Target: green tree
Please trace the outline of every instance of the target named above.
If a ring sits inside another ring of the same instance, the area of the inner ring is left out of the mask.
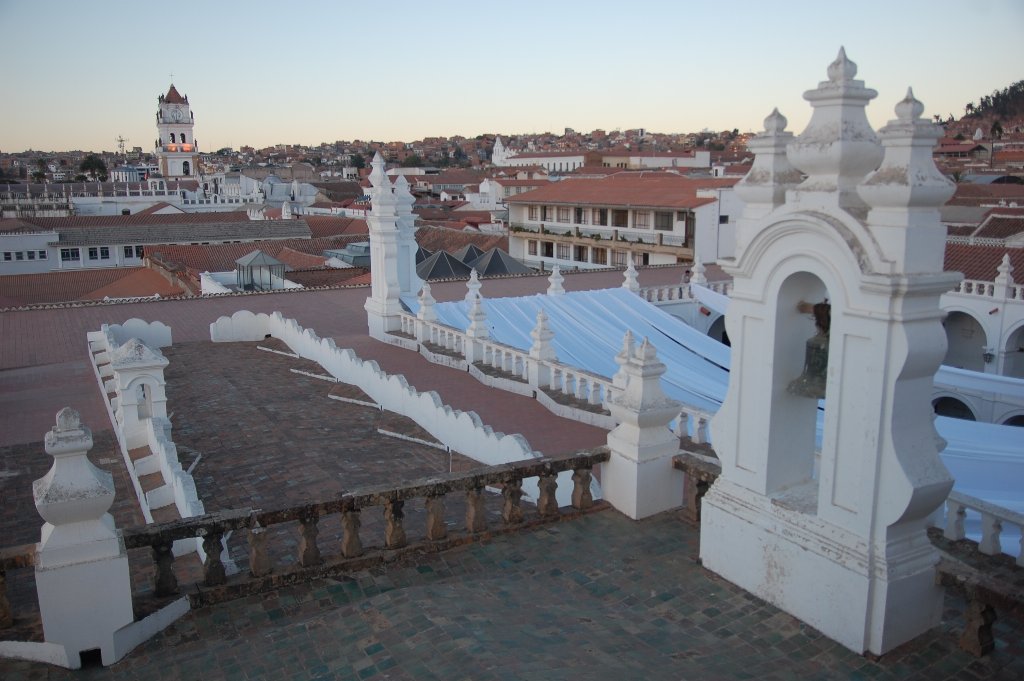
[[[1000,139],[1004,133],[1003,128],[999,120],[995,120],[990,129],[990,134],[993,139]]]
[[[350,155],[350,162],[352,166],[358,169],[364,168],[366,164],[365,160],[361,154],[355,153]]]
[[[424,160],[417,154],[411,154],[405,158],[405,160],[401,163],[401,167],[422,167],[424,164]]]
[[[92,178],[102,181],[106,181],[108,177],[108,173],[107,168],[103,160],[95,154],[89,154],[84,158],[79,167],[82,172],[87,174]]]

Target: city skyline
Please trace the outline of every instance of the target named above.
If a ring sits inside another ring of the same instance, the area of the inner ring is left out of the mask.
[[[429,136],[530,133],[641,128],[667,133],[730,129],[759,132],[764,118],[775,106],[790,120],[789,130],[800,133],[812,111],[798,94],[826,76],[820,65],[833,59],[841,44],[859,68],[857,77],[880,93],[867,112],[876,129],[893,117],[893,107],[911,85],[929,114],[962,116],[965,104],[1023,78],[1024,50],[1017,33],[1024,24],[1024,4],[1010,0],[889,3],[870,1],[857,16],[845,17],[841,8],[799,3],[782,15],[777,8],[747,2],[728,13],[686,3],[588,3],[584,6],[519,3],[516,12],[493,16],[462,0],[431,7],[398,1],[381,8],[307,1],[282,14],[281,6],[264,2],[203,4],[187,0],[168,8],[117,1],[91,5],[1,0],[0,23],[17,28],[6,44],[21,59],[0,77],[9,98],[0,135],[0,151],[114,150],[119,136],[148,152],[154,146],[156,99],[173,82],[192,104],[200,150],[281,144],[313,145],[338,140],[414,141]]]

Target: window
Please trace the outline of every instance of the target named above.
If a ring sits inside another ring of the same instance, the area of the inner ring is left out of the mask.
[[[527,243],[528,255],[536,256],[538,252],[538,242],[534,240],[529,240]]]
[[[603,265],[607,265],[607,258],[608,250],[603,248],[594,248],[592,251],[592,262],[596,264]]]
[[[671,231],[673,228],[673,212],[655,212],[654,228],[657,230],[666,231]]]
[[[133,258],[133,246],[123,246],[123,252],[124,258]]]
[[[110,252],[109,247],[100,247],[100,259],[106,260],[110,258]]]
[[[607,209],[600,208],[602,209],[593,209],[593,224],[598,225],[608,225],[608,213]]]
[[[570,257],[570,245],[568,244],[559,243],[557,246],[557,258],[563,260],[568,260]]]
[[[190,164],[187,160],[182,163],[182,175],[186,176],[190,175]]]
[[[176,137],[175,133],[171,133],[170,136],[170,142],[173,143],[176,141]]]
[[[80,250],[77,248],[61,248],[61,258],[62,262],[80,261]]]
[[[624,267],[628,265],[628,252],[624,251],[614,250],[612,252],[612,265],[618,267]]]
[[[541,206],[541,220],[550,220],[551,218],[549,215],[549,210],[548,206]]]
[[[20,252],[15,252],[15,260],[18,261],[23,261],[24,259],[24,253],[19,251]]]
[[[728,224],[729,222],[729,216],[727,215],[720,215],[719,218],[719,224]]]
[[[97,260],[99,256],[99,249],[96,247],[88,247],[88,260]]]
[[[47,251],[43,250],[38,250],[40,251],[37,251],[39,260],[44,260],[48,259]]]
[[[26,255],[28,260],[35,260],[36,251],[31,251],[27,251]]]
[[[569,222],[570,211],[568,207],[557,207],[557,222]]]
[[[143,258],[144,254],[144,250],[143,246],[139,245],[134,246],[135,252],[135,257],[140,259]]]
[[[554,257],[554,246],[553,242],[547,241],[542,242],[542,256],[545,257],[550,258]]]
[[[12,252],[4,252],[3,257],[4,261],[10,261],[14,258]]]
[[[612,226],[617,227],[628,227],[628,211],[617,209],[612,211]]]
[[[574,213],[575,211],[575,222],[578,224],[587,224],[587,212],[584,208],[580,207],[576,207]]]
[[[574,247],[573,260],[579,262],[587,262],[589,258],[588,259],[588,254],[589,248],[586,246],[578,245]]]
[[[634,211],[634,228],[650,228],[650,211]]]

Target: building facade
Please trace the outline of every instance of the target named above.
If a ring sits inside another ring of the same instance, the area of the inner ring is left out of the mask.
[[[182,96],[172,83],[167,94],[158,96],[158,108],[156,119],[158,135],[155,151],[161,173],[168,178],[190,177],[198,174],[199,155],[193,131],[195,119],[186,96]]]

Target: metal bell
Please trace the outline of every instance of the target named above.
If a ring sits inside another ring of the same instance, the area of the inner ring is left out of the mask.
[[[828,354],[829,336],[822,334],[818,334],[807,340],[805,348],[805,362],[802,374],[788,385],[787,391],[792,394],[805,397],[820,399],[825,397],[827,378]]]

